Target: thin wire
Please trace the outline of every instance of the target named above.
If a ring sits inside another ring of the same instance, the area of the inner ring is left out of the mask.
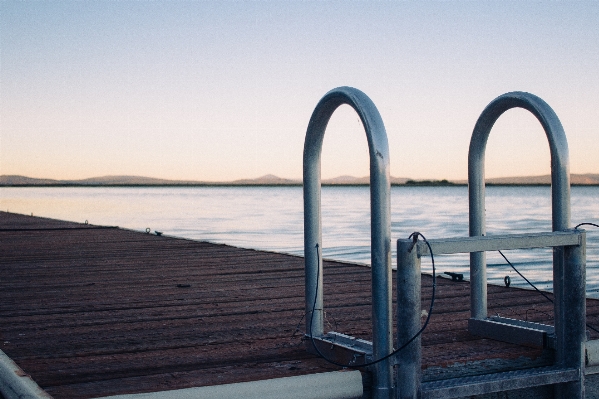
[[[553,300],[547,296],[544,292],[541,291],[531,282],[521,273],[516,268],[507,258],[502,252],[501,250],[497,250],[504,259],[520,277],[521,277],[533,288],[539,293],[552,303],[553,303]]]
[[[300,325],[304,318],[306,314],[306,312],[304,312],[304,313],[296,326],[296,327],[291,337],[293,338],[294,337],[296,333],[300,331]]]
[[[599,229],[599,225],[593,223],[587,222],[583,222],[585,223],[581,223],[577,225],[574,229],[578,229],[578,227],[582,226],[587,225],[595,227],[598,227]]]
[[[318,292],[319,279],[317,278],[316,289],[310,320],[309,337],[314,348],[321,357],[326,361],[337,366],[347,368],[358,368],[370,366],[385,360],[396,355],[414,341],[417,337],[421,335],[426,328],[430,320],[433,311],[436,289],[436,271],[433,252],[431,246],[424,236],[418,232],[414,232],[408,238],[415,238],[414,242],[416,242],[418,236],[421,236],[428,248],[430,253],[433,271],[433,275],[432,296],[428,314],[424,324],[418,332],[404,344],[396,350],[381,358],[370,362],[358,365],[343,364],[330,359],[323,355],[315,344],[312,332],[312,327]],[[316,243],[317,260],[317,277],[320,274],[320,264],[319,245]]]
[[[498,251],[504,259],[520,277],[521,277],[533,288],[550,302],[553,303],[555,302],[550,298],[543,292],[541,291],[521,273],[518,270],[507,258],[500,250]],[[589,225],[597,227],[599,227],[599,225],[598,225],[591,223],[581,223],[574,228],[576,229],[583,225]],[[598,333],[599,333],[599,330],[590,325],[585,323],[587,327]]]

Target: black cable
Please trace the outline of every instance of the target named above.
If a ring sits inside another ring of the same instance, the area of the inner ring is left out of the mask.
[[[319,279],[317,278],[316,289],[310,320],[309,337],[313,346],[320,357],[321,357],[326,361],[337,366],[347,368],[358,368],[370,366],[385,360],[396,355],[405,348],[423,333],[429,322],[433,311],[436,288],[436,272],[433,253],[431,246],[424,236],[418,232],[414,232],[408,237],[414,239],[414,244],[417,240],[418,236],[421,236],[428,248],[431,255],[431,259],[433,271],[433,275],[432,296],[428,314],[424,324],[418,332],[404,344],[396,350],[381,358],[370,362],[359,365],[343,364],[330,359],[323,355],[315,344],[312,332],[313,317],[316,309],[316,304],[318,292],[318,287]],[[317,260],[317,277],[320,274],[320,266],[319,245],[316,243]]]
[[[552,303],[553,303],[553,300],[546,295],[546,294],[541,291],[531,282],[521,273],[516,268],[507,258],[502,252],[501,250],[497,250],[504,259],[520,277],[521,277],[533,288],[539,293]]]
[[[587,222],[583,222],[585,223],[581,223],[576,226],[575,227],[574,229],[578,230],[578,227],[585,225],[593,226],[594,227],[598,227],[599,229],[599,225],[593,223]]]
[[[550,302],[554,304],[554,301],[541,291],[521,273],[518,270],[507,258],[499,249],[498,253],[499,252],[504,259],[520,277],[521,277],[533,288]],[[599,225],[592,223],[580,223],[573,229],[577,229],[581,226],[586,225],[594,226],[599,228]],[[585,323],[586,327],[587,327],[598,333],[599,333],[599,330],[590,325]]]

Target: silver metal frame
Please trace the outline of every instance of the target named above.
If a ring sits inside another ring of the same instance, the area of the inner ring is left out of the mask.
[[[362,92],[352,87],[339,87],[328,92],[319,102],[313,112],[307,130],[304,147],[303,164],[304,212],[304,229],[306,330],[309,335],[319,338],[324,337],[323,314],[323,282],[322,255],[321,210],[321,163],[320,159],[323,139],[327,124],[335,110],[342,104],[350,105],[361,119],[367,138],[370,158],[371,232],[372,300],[373,314],[373,358],[380,359],[393,351],[392,320],[391,251],[390,228],[390,185],[388,141],[382,118],[373,102]],[[375,398],[389,398],[393,390],[393,366],[390,358],[373,366],[373,392]],[[310,340],[308,340],[308,350],[312,349]]]
[[[499,117],[509,109],[517,107],[525,109],[532,113],[542,125],[549,143],[551,158],[552,228],[554,232],[570,229],[570,184],[568,144],[564,130],[559,119],[551,107],[537,96],[523,92],[511,92],[498,97],[487,106],[478,119],[471,138],[468,162],[469,196],[469,235],[474,238],[486,235],[485,216],[485,185],[484,162],[486,143],[492,127]],[[585,245],[553,247],[553,279],[556,361],[558,366],[584,369],[584,364],[581,365],[582,351],[586,337],[585,321],[586,313],[585,290]],[[471,309],[471,318],[469,322],[469,332],[493,338],[502,335],[493,320],[487,319],[487,286],[485,253],[479,251],[470,253]],[[515,322],[502,323],[501,329],[517,341],[525,342],[536,335],[544,338],[547,330],[525,327]],[[584,372],[577,381],[556,386],[556,397],[565,398],[584,397]]]
[[[486,235],[485,216],[485,178],[484,165],[486,144],[491,130],[498,118],[507,110],[518,107],[530,111],[540,122],[546,134],[549,144],[551,156],[552,222],[553,232],[570,228],[570,192],[569,153],[567,141],[564,130],[559,119],[551,107],[540,98],[532,94],[523,92],[510,92],[502,95],[493,100],[483,111],[477,121],[472,134],[469,150],[468,163],[469,198],[469,236],[482,236]],[[483,319],[487,317],[487,293],[486,260],[484,252],[470,253],[471,309],[471,317],[477,319]],[[554,256],[554,282],[558,280],[563,271],[560,263],[561,255],[556,252]],[[554,287],[555,303],[559,304],[562,293],[558,287]]]
[[[555,397],[561,399],[584,398],[584,344],[586,340],[585,261],[586,235],[581,229],[548,233],[520,234],[500,236],[441,239],[428,240],[434,255],[469,252],[480,252],[496,250],[552,247],[563,255],[561,262],[567,271],[555,285],[572,291],[565,297],[561,308],[569,311],[556,315],[556,323],[563,326],[562,330],[556,330],[555,344],[556,362],[554,366],[483,375],[479,376],[421,383],[421,351],[420,338],[416,339],[397,355],[396,398],[406,399],[427,398],[454,398],[503,391],[513,389],[553,384],[556,388]],[[408,341],[420,329],[420,257],[431,253],[424,242],[413,244],[411,240],[397,240],[398,272],[397,276],[398,308],[398,346]],[[486,320],[484,328],[491,329],[499,327],[500,332],[514,334],[521,339],[516,329],[533,330],[528,326],[507,324],[504,319]],[[532,336],[548,333],[539,326]],[[504,339],[500,333],[497,339]]]
[[[397,273],[396,277],[397,285],[397,344],[398,348],[402,346],[415,336],[421,328],[421,255],[411,240],[401,240],[397,240]],[[396,399],[414,399],[419,398],[421,387],[421,337],[419,336],[397,354],[396,362],[397,366],[396,379]]]
[[[471,252],[471,318],[468,328],[492,335],[511,335],[518,342],[536,342],[545,346],[549,340],[556,351],[556,364],[549,367],[421,383],[421,342],[419,336],[396,357],[397,375],[395,388],[393,382],[393,362],[389,358],[370,367],[373,372],[373,397],[377,399],[426,397],[437,398],[459,397],[541,385],[554,384],[557,398],[584,398],[584,344],[586,340],[585,263],[585,232],[567,230],[570,223],[570,196],[568,146],[562,126],[554,112],[543,100],[529,93],[515,92],[502,95],[490,103],[478,119],[470,143],[469,168],[470,238],[431,240],[430,245],[434,254],[446,253]],[[390,198],[389,157],[387,138],[381,117],[372,101],[362,92],[354,88],[340,87],[327,93],[316,106],[309,123],[304,146],[304,215],[305,295],[307,350],[324,354],[335,361],[362,365],[390,354],[393,349],[391,305]],[[320,158],[325,129],[332,114],[341,104],[348,104],[357,112],[365,128],[370,155],[372,296],[373,343],[335,332],[324,333],[321,213],[320,201],[321,187]],[[553,233],[541,233],[485,237],[484,153],[489,133],[496,120],[506,111],[515,107],[527,109],[541,122],[548,139],[551,153]],[[491,320],[487,318],[487,302],[485,250],[554,247],[555,328],[503,318]],[[414,336],[420,328],[420,257],[429,252],[425,244],[398,239],[398,345],[402,345]]]

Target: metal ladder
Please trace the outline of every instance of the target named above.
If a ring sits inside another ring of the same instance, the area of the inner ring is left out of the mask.
[[[469,171],[470,237],[453,239],[429,240],[433,254],[470,253],[471,273],[471,316],[468,329],[471,333],[489,338],[515,343],[550,347],[557,352],[554,366],[421,383],[421,339],[417,338],[393,359],[387,359],[368,367],[373,376],[372,398],[454,398],[545,385],[555,385],[555,398],[584,398],[584,354],[586,337],[585,266],[585,231],[570,230],[570,196],[568,146],[561,123],[551,108],[541,99],[528,93],[514,92],[499,96],[487,106],[476,123],[470,144]],[[307,350],[342,364],[363,365],[390,354],[393,350],[391,299],[389,150],[383,122],[374,104],[365,94],[355,88],[341,87],[330,91],[318,103],[308,125],[304,147],[304,211],[305,295]],[[326,126],[334,111],[342,104],[348,104],[359,114],[367,135],[370,158],[372,296],[373,310],[373,343],[336,332],[324,333],[323,318],[320,192],[320,155]],[[551,150],[553,232],[545,233],[485,237],[484,194],[484,153],[488,136],[493,125],[504,112],[515,107],[527,109],[536,116],[545,130]],[[555,327],[505,318],[488,318],[485,251],[539,247],[554,247],[553,272],[555,307]],[[408,341],[420,330],[420,257],[429,253],[426,245],[408,240],[398,240],[398,295],[398,345]],[[393,366],[398,366],[394,377]]]
[[[555,317],[556,326],[562,326],[562,333],[555,334],[556,365],[544,367],[421,383],[421,341],[419,337],[397,355],[398,372],[397,377],[397,398],[455,398],[544,385],[557,384],[556,398],[584,398],[584,343],[586,338],[585,315],[585,231],[575,230],[558,232],[472,237],[428,240],[434,255],[445,254],[548,247],[559,249],[563,257],[561,262],[567,270],[562,279],[554,284],[564,290],[573,289],[561,306],[570,312]],[[420,330],[420,258],[431,253],[424,242],[414,243],[410,240],[398,240],[398,268],[397,272],[398,302],[403,304],[398,307],[398,343],[406,342]],[[474,334],[515,343],[545,345],[552,334],[540,324],[502,318],[501,320],[485,319],[485,327]]]
[[[555,366],[430,382],[420,384],[420,339],[398,356],[397,398],[450,398],[546,385],[555,385],[555,398],[584,398],[584,345],[586,340],[585,259],[586,238],[583,231],[568,230],[570,223],[570,194],[568,145],[563,128],[555,112],[541,99],[529,93],[513,92],[498,97],[487,106],[478,119],[472,135],[469,153],[469,237],[460,239],[430,240],[433,254],[470,253],[471,318],[467,327],[472,334],[502,341],[554,349],[556,353]],[[530,111],[541,123],[548,139],[551,153],[552,197],[552,233],[509,235],[487,237],[485,229],[484,154],[487,140],[493,124],[504,112],[517,106]],[[553,247],[553,278],[555,327],[500,317],[487,317],[487,284],[485,251],[532,248]],[[406,342],[420,327],[419,290],[415,289],[420,280],[420,257],[428,252],[428,247],[418,243],[416,251],[408,252],[413,244],[408,240],[398,240],[398,303],[415,303],[413,308],[398,307],[398,320],[410,320],[398,327],[398,342]],[[417,298],[403,298],[416,292]]]

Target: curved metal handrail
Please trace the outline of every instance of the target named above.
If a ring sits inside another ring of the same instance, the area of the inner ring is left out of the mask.
[[[387,137],[382,119],[375,105],[366,94],[354,88],[348,87],[339,87],[328,92],[319,102],[313,112],[307,130],[304,147],[303,163],[304,211],[304,245],[306,286],[305,290],[306,310],[306,330],[314,336],[322,336],[324,332],[323,322],[322,267],[322,254],[319,250],[322,246],[320,192],[321,194],[321,152],[324,135],[327,125],[334,111],[342,104],[350,105],[360,117],[366,133],[370,156],[371,232],[371,250],[373,313],[373,355],[375,359],[381,358],[393,351],[392,326],[392,308],[390,228],[390,190],[389,153]],[[390,358],[375,365],[375,375],[374,388],[379,391],[390,391],[392,387],[392,366]]]
[[[485,217],[485,187],[484,164],[487,139],[494,124],[503,113],[510,109],[518,107],[530,111],[540,122],[546,134],[549,144],[551,156],[552,222],[553,231],[569,229],[570,224],[570,190],[569,153],[567,141],[561,122],[551,107],[540,98],[532,94],[524,92],[511,92],[502,95],[493,100],[483,111],[477,121],[470,141],[468,163],[469,199],[469,236],[481,236],[486,234]],[[473,318],[482,319],[487,317],[486,261],[484,253],[471,253],[470,258],[471,304],[471,314]],[[561,263],[558,256],[554,254],[554,280]],[[560,296],[560,292],[555,292],[556,296]]]

